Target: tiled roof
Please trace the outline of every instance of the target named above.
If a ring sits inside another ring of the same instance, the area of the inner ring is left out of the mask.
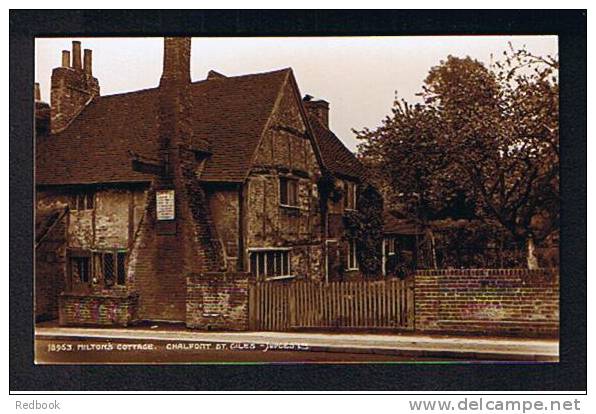
[[[133,171],[131,167],[131,151],[144,157],[158,159],[158,88],[96,98],[81,113],[66,130],[54,135],[37,137],[36,142],[36,180],[38,185],[77,184],[146,181],[153,179],[151,175]],[[253,155],[282,86],[291,69],[265,73],[234,77],[218,77],[193,83],[191,87],[193,115],[192,119],[195,138],[207,139],[212,155],[207,161],[201,180],[242,182],[250,167]]]
[[[254,153],[260,141],[260,137],[271,114],[276,100],[290,71],[286,69],[280,71],[236,77],[218,78],[198,83],[193,87],[194,131],[195,136],[204,137],[210,142],[212,154],[206,165],[200,180],[207,181],[243,181],[252,163]]]
[[[335,134],[327,128],[314,116],[309,116],[309,121],[322,156],[323,163],[332,173],[358,179],[366,179],[366,172],[364,167],[351,151],[347,148]]]

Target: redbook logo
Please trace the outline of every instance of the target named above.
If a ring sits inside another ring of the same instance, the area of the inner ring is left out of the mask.
[[[37,400],[27,401],[20,401],[16,400],[16,409],[19,410],[61,410],[60,402],[56,400],[49,402],[41,402]]]

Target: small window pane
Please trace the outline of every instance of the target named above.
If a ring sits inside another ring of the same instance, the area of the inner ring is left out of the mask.
[[[86,194],[87,204],[87,209],[93,209],[94,207],[94,193],[88,193]]]
[[[113,256],[110,252],[103,255],[103,270],[104,282],[107,287],[114,285],[114,263]]]
[[[71,269],[72,275],[73,280],[78,280],[82,281],[81,276],[80,270],[80,266],[78,260],[79,259],[74,258],[76,259],[72,259],[71,265]]]
[[[82,258],[77,258],[75,259],[76,267],[77,268],[76,272],[79,276],[79,280],[84,283],[88,283],[89,281],[89,259],[85,257],[86,258],[80,257]]]
[[[256,253],[252,253],[250,256],[250,266],[251,274],[256,277],[258,275],[257,272],[257,255]]]
[[[289,192],[288,196],[289,200],[289,205],[296,206],[297,204],[297,182],[293,180],[289,182],[288,190]]]
[[[269,252],[266,257],[267,261],[267,270],[266,275],[269,276],[274,276],[275,272],[275,253],[273,252]]]
[[[289,202],[288,197],[288,180],[284,178],[280,178],[280,204],[284,205],[288,205]]]
[[[118,260],[117,277],[117,283],[120,285],[124,285],[126,282],[126,269],[125,265],[126,259],[126,253],[120,251],[117,255]]]
[[[283,275],[288,275],[290,274],[289,263],[289,256],[288,252],[282,252],[282,271]]]
[[[274,274],[275,276],[279,276],[283,274],[282,269],[282,252],[274,252],[274,257],[275,269]]]
[[[265,269],[265,253],[261,252],[259,253],[258,254],[258,275],[256,276],[260,276],[264,275]]]

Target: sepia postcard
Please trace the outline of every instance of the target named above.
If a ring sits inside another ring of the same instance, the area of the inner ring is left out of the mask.
[[[103,364],[513,362],[551,363],[559,361],[559,55],[557,35],[491,36],[225,37],[36,37],[35,42],[35,161],[34,319],[36,364]]]

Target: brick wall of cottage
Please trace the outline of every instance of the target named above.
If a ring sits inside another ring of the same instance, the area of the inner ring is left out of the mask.
[[[293,85],[288,81],[284,87],[283,92],[270,121],[269,126],[257,151],[256,160],[249,176],[244,190],[247,198],[246,213],[246,248],[281,247],[291,247],[291,271],[296,277],[320,280],[324,277],[324,267],[322,237],[322,225],[318,190],[316,183],[321,173],[312,145],[306,134],[306,126],[300,111]],[[284,175],[298,180],[298,206],[292,207],[280,207],[280,179]],[[248,256],[244,260],[248,271]]]
[[[132,235],[137,228],[144,213],[145,205],[145,190],[142,186],[135,188],[121,188],[85,189],[67,186],[60,188],[37,191],[37,207],[41,209],[63,204],[70,205],[68,232],[68,247],[80,249],[127,249],[132,239]],[[72,204],[72,197],[77,194],[86,192],[94,194],[94,208],[87,210],[78,210]]]
[[[127,326],[137,321],[138,295],[134,293],[120,292],[89,293],[80,293],[68,292],[62,293],[59,297],[60,302],[59,321],[60,325],[67,326],[71,325],[76,326],[86,325],[95,326]]]
[[[455,270],[422,270],[417,272],[415,278],[415,329],[420,332],[465,333],[496,335],[552,336],[558,335],[559,321],[559,270],[545,269],[532,270],[522,269],[457,269]]]
[[[107,325],[109,318],[116,318],[114,324],[125,325],[131,323],[131,318],[136,318],[137,299],[122,299],[134,294],[135,287],[128,271],[125,286],[116,285],[111,288],[92,283],[83,290],[69,279],[69,251],[101,251],[126,250],[129,256],[127,264],[130,268],[130,257],[134,236],[138,231],[145,208],[146,189],[142,186],[127,188],[101,188],[64,186],[59,188],[46,189],[37,192],[37,209],[44,209],[66,204],[71,206],[68,215],[68,220],[63,220],[59,227],[52,230],[52,234],[64,230],[64,241],[62,245],[44,242],[36,251],[36,289],[46,291],[49,299],[43,301],[56,306],[45,318],[59,318],[60,323],[65,325],[88,324]],[[72,197],[82,193],[93,194],[94,204],[93,209],[77,210]],[[46,289],[46,282],[51,276],[53,289]],[[85,297],[95,298],[89,302]],[[42,309],[44,305],[40,302],[38,306]],[[101,313],[106,312],[106,316]]]
[[[224,272],[211,273],[192,274],[187,277],[187,290],[186,323],[187,327],[205,330],[248,330],[248,293],[250,276],[246,273]]]
[[[228,271],[242,270],[238,268],[243,256],[242,248],[240,240],[240,211],[241,207],[240,192],[240,186],[236,184],[228,185],[220,185],[212,186],[205,191],[211,215],[222,249],[225,264]]]

